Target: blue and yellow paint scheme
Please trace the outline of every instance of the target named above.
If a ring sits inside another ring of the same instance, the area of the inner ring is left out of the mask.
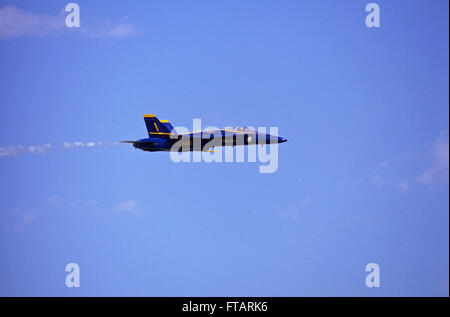
[[[185,133],[177,133],[168,120],[159,120],[154,114],[144,114],[144,119],[147,129],[149,137],[133,141],[120,141],[126,143],[131,143],[134,147],[142,150],[151,152],[162,151],[211,151],[213,147],[261,144],[274,144],[283,143],[287,141],[286,139],[281,137],[254,131],[243,127],[239,127],[231,129],[207,130]]]

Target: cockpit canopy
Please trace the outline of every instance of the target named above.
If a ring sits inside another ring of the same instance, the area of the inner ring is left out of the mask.
[[[233,130],[238,131],[253,131],[253,130],[247,127],[243,126],[236,126],[238,127],[233,127]]]

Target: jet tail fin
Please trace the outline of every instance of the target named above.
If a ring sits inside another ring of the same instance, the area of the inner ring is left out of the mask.
[[[174,133],[175,133],[173,126],[170,124],[169,120],[160,120],[161,124],[165,127],[166,127],[169,132]]]
[[[171,133],[171,129],[169,129],[168,124],[171,128],[172,127],[168,121],[164,119],[164,123],[159,120],[155,115],[151,114],[144,114],[144,119],[147,129],[149,136],[149,137],[161,135],[170,135]]]

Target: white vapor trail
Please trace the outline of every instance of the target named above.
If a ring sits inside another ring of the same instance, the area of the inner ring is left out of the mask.
[[[118,145],[118,142],[64,142],[61,144],[53,145],[49,143],[42,145],[35,145],[25,146],[21,145],[4,147],[0,147],[0,158],[11,156],[15,156],[27,153],[34,154],[40,154],[45,153],[49,151],[56,150],[68,150],[82,148],[89,148],[103,146],[109,146]]]

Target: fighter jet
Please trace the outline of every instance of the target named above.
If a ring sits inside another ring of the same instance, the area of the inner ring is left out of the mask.
[[[268,134],[262,133],[243,127],[238,127],[230,129],[207,130],[185,133],[177,133],[168,120],[159,120],[154,114],[144,114],[144,119],[147,129],[149,137],[133,141],[120,141],[126,143],[131,143],[134,147],[142,150],[151,152],[162,151],[213,151],[214,147],[260,144],[272,144],[283,143],[287,141],[285,138]]]

